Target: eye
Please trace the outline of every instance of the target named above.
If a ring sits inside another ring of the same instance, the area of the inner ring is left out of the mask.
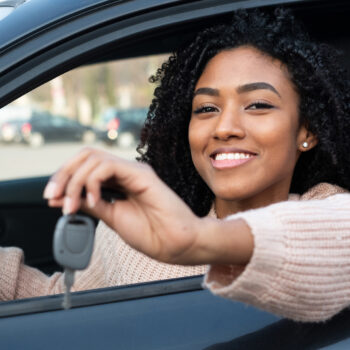
[[[245,109],[254,110],[266,109],[270,109],[274,108],[274,106],[265,102],[254,102],[245,108]]]
[[[212,106],[202,106],[198,108],[193,111],[194,114],[208,113],[212,113],[218,111],[218,109],[216,107]]]

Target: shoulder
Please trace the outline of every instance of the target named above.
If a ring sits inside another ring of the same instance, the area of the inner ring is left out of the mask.
[[[319,183],[311,188],[306,192],[302,195],[300,196],[300,200],[306,200],[323,199],[337,194],[348,193],[350,193],[345,189],[343,188],[333,184],[327,183]]]

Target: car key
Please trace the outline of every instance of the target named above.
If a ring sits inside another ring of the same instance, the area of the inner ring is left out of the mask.
[[[74,274],[76,270],[83,270],[88,266],[91,256],[93,248],[95,226],[93,220],[85,216],[72,214],[74,215],[64,215],[57,222],[54,235],[53,248],[54,257],[57,263],[64,267],[64,275],[65,293],[63,303],[62,305],[64,309],[69,309],[71,305],[70,298],[70,290],[74,282]]]

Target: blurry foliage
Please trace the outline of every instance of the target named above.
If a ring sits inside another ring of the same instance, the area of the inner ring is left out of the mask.
[[[122,60],[81,67],[66,73],[56,79],[55,84],[51,81],[41,86],[27,94],[24,99],[25,103],[41,109],[47,110],[54,114],[59,114],[88,123],[96,121],[103,112],[105,110],[111,107],[118,108],[141,107],[148,107],[151,101],[153,94],[154,86],[148,82],[149,76],[155,73],[158,67],[167,59],[167,55],[159,55]]]

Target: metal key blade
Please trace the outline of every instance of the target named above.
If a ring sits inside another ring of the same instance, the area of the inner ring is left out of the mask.
[[[66,310],[71,308],[71,295],[70,291],[72,286],[74,282],[74,270],[67,268],[65,268],[64,275],[64,279],[65,289],[64,298],[63,300],[62,307]]]
[[[56,226],[54,236],[53,248],[55,260],[62,266],[64,267],[64,281],[65,291],[63,303],[62,305],[64,309],[69,309],[71,306],[71,297],[70,293],[74,282],[74,274],[75,270],[83,270],[88,266],[93,249],[94,235],[94,223],[90,218],[79,215],[67,215],[60,218]]]

